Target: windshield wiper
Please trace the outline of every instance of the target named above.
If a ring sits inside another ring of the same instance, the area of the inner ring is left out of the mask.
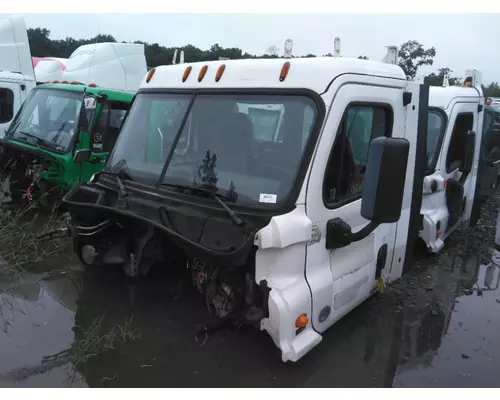
[[[22,131],[16,131],[13,133],[19,133],[28,137],[35,139],[36,141],[38,141],[33,144],[38,147],[39,150],[43,150],[40,148],[43,147],[49,149],[53,149],[52,142],[48,141],[36,136],[26,132]],[[11,138],[15,139],[17,138],[13,137]]]
[[[204,193],[211,195],[212,198],[216,200],[223,209],[227,212],[237,225],[243,225],[243,220],[237,216],[235,212],[225,203],[223,199],[226,198],[227,200],[227,196],[219,194],[214,190],[207,189],[202,187],[197,187],[179,184],[163,183],[162,186],[170,186],[181,189],[189,190],[193,192]]]
[[[118,187],[118,192],[119,196],[118,201],[123,200],[128,196],[128,192],[124,186],[122,180],[121,182],[120,175],[125,179],[132,180],[130,176],[126,171],[128,168],[126,164],[126,160],[122,159],[117,163],[109,170],[102,171],[106,174],[113,175],[116,179]],[[124,203],[126,205],[126,199]],[[125,170],[122,169],[124,166]]]
[[[156,188],[159,188],[162,184],[164,178],[168,167],[173,157],[176,148],[185,125],[186,125],[187,120],[193,105],[196,98],[196,94],[194,94],[185,112],[178,130],[172,144],[170,148],[158,180],[156,183]]]
[[[42,140],[42,139],[36,136],[26,132],[22,131],[16,131],[19,133],[28,137],[35,139],[39,142],[43,141]]]

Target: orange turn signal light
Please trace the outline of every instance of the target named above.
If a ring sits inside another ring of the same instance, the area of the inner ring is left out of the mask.
[[[298,317],[297,318],[295,324],[296,328],[301,328],[306,327],[309,321],[306,313],[302,314]]]

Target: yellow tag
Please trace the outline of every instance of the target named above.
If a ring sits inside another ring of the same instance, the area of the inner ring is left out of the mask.
[[[377,279],[377,289],[379,292],[383,292],[384,288],[384,281],[382,277],[381,277]]]

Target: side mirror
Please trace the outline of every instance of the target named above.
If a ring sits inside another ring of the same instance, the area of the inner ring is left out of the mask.
[[[79,149],[81,150],[77,150],[74,156],[73,161],[76,164],[84,163],[85,162],[89,159],[91,154],[91,150],[89,149]]]
[[[471,172],[474,158],[475,144],[476,135],[474,131],[469,131],[467,136],[466,149],[465,156],[459,168],[459,171],[464,174],[467,174]]]
[[[394,138],[380,137],[372,140],[369,149],[363,188],[361,211],[361,215],[373,224],[393,223],[398,221],[401,214],[410,144],[406,139],[400,138]]]
[[[500,115],[499,113],[495,113],[495,122],[500,123]]]

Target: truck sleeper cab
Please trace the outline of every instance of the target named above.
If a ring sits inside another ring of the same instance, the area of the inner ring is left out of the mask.
[[[15,115],[25,100],[29,93],[36,85],[35,77],[26,27],[23,17],[8,16],[6,17],[0,17],[0,126],[0,139],[3,137]]]
[[[38,198],[43,205],[52,205],[78,181],[87,181],[95,173],[102,169],[117,139],[123,119],[134,96],[132,93],[105,89],[73,82],[74,83],[55,83],[39,85],[32,91],[12,122],[4,138],[0,140],[0,175],[4,183],[2,196],[5,203],[22,200],[26,194],[33,198]],[[74,159],[81,149],[87,150],[86,161],[82,163],[75,163]]]
[[[146,75],[126,117],[121,134],[104,170],[86,183],[77,184],[64,198],[71,215],[70,229],[76,253],[85,265],[118,264],[132,277],[146,272],[156,262],[170,267],[187,266],[193,272],[193,284],[204,295],[220,321],[233,317],[267,331],[282,354],[282,361],[297,361],[319,343],[325,330],[375,292],[377,285],[399,279],[410,252],[408,244],[417,238],[423,175],[415,161],[418,154],[425,155],[428,87],[408,81],[399,66],[363,60],[326,57],[303,59],[232,60],[157,67]],[[249,112],[263,107],[279,111],[279,115]]]
[[[424,181],[421,217],[422,221],[420,236],[431,253],[438,253],[444,246],[444,242],[449,235],[454,232],[461,223],[475,223],[479,216],[481,185],[484,177],[491,178],[491,162],[483,165],[486,160],[485,147],[492,147],[487,142],[491,141],[493,124],[491,113],[484,110],[484,100],[478,71],[468,71],[467,75],[474,83],[472,87],[430,87],[427,147],[427,169]],[[470,219],[474,208],[474,219]]]

